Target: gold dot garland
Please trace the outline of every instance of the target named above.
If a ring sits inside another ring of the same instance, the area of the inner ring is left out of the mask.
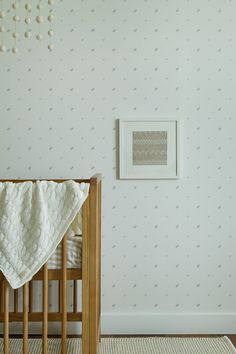
[[[12,49],[12,53],[16,54],[18,51],[17,45],[17,41],[19,37],[19,33],[17,31],[17,25],[20,20],[19,16],[17,14],[17,10],[19,6],[17,0],[15,0],[12,4],[12,8],[14,11],[14,15],[12,19],[13,19],[14,25],[14,29],[12,35],[12,36],[14,40],[14,45]]]
[[[42,23],[46,20],[49,25],[48,29],[47,34],[49,41],[47,47],[51,52],[54,47],[52,41],[52,37],[54,36],[54,32],[52,26],[54,19],[53,10],[54,0],[46,0],[48,4],[49,12],[45,19],[42,14],[43,6],[43,0],[38,0],[36,7],[37,12],[35,20],[38,26],[38,32],[36,35],[36,40],[43,41],[43,35],[41,32],[41,27]],[[13,40],[13,45],[11,50],[14,54],[18,52],[18,48],[17,45],[19,37],[18,26],[19,21],[20,23],[20,18],[18,14],[19,2],[21,0],[13,0],[11,5],[13,13],[12,16],[13,25],[13,29],[11,33]],[[31,25],[32,19],[31,12],[32,8],[30,0],[24,0],[26,1],[24,5],[25,13],[24,20],[22,21],[25,25],[25,31],[23,31],[25,38],[30,38],[32,34],[32,30],[28,27]],[[5,30],[4,23],[5,13],[3,8],[5,0],[0,0],[0,52],[5,52],[7,49],[4,43],[4,36]]]
[[[37,5],[38,14],[36,18],[36,22],[38,23],[38,34],[36,35],[36,39],[40,41],[43,39],[43,36],[41,32],[41,25],[44,21],[44,17],[41,14],[41,10],[43,9],[42,0],[39,0],[38,4]]]
[[[54,34],[52,27],[52,22],[54,21],[54,17],[52,13],[52,9],[54,2],[54,0],[48,0],[49,12],[49,14],[47,18],[48,21],[50,26],[49,27],[48,33],[49,41],[48,48],[51,52],[52,51],[54,47],[52,43],[52,38]]]
[[[29,2],[25,4],[26,16],[25,20],[26,26],[26,30],[24,34],[25,38],[30,38],[31,36],[31,31],[29,30],[29,26],[31,22],[30,14],[31,10],[31,6]]]
[[[6,46],[4,44],[4,33],[5,31],[4,24],[3,20],[5,16],[5,12],[3,10],[3,0],[0,0],[0,52],[5,52],[6,50]]]

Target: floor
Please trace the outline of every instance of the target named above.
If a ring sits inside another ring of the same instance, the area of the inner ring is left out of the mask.
[[[179,337],[173,336],[172,337],[166,336],[150,336],[142,337],[138,336],[134,337],[130,336],[123,337],[113,338],[107,337],[101,339],[101,343],[99,347],[99,353],[103,354],[132,353],[142,354],[145,353],[177,353],[181,354],[191,353],[232,354],[236,352],[228,338],[224,337],[206,336],[202,337],[194,336],[177,336]],[[76,336],[76,338],[68,338],[67,345],[67,352],[71,354],[76,354],[81,353],[81,339]],[[28,352],[32,354],[42,354],[42,339],[29,339],[29,348]],[[48,353],[61,353],[61,338],[49,338],[48,343]],[[22,339],[11,339],[9,351],[9,354],[22,354],[23,350],[22,345]],[[0,339],[0,353],[4,353],[4,343],[2,339]]]
[[[231,341],[235,347],[236,349],[236,333],[235,335],[231,334],[224,334],[218,335],[220,334],[214,335],[207,335],[203,334],[203,335],[198,334],[196,335],[157,335],[160,337],[193,337],[212,337],[227,336]],[[130,336],[125,335],[124,336],[120,335],[118,336],[102,336],[105,337],[129,337]],[[144,335],[140,335],[141,338],[142,337],[149,337],[151,336]],[[139,336],[133,336],[131,334],[130,337],[139,337]]]
[[[231,334],[224,334],[210,335],[202,334],[204,335],[197,334],[195,335],[156,335],[154,336],[165,337],[204,337],[212,337],[227,336],[231,341],[235,347],[236,349],[236,333],[235,335]],[[120,337],[118,338],[125,337],[150,337],[150,335],[136,335],[138,336],[130,335],[119,335],[115,336],[107,335],[101,336],[105,338],[111,337],[109,338],[113,338]],[[37,338],[41,336],[33,335],[35,336],[28,336],[31,338]],[[17,335],[13,335],[12,337],[18,338],[23,336]],[[70,337],[80,337],[78,336],[67,336]],[[58,336],[52,336],[55,337],[60,337]],[[3,336],[1,335],[0,335],[1,338]]]

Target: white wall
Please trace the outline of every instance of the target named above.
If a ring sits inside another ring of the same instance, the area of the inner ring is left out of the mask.
[[[97,172],[103,172],[103,278],[102,291],[103,333],[236,332],[235,203],[235,90],[235,27],[236,1],[176,0],[129,0],[77,1],[56,1],[55,12],[55,50],[51,53],[46,49],[47,39],[40,44],[33,39],[28,42],[22,40],[19,45],[19,54],[6,53],[0,56],[0,178],[59,178],[88,177]],[[121,181],[116,179],[116,142],[115,122],[116,118],[152,119],[179,118],[181,127],[180,180],[165,180]],[[12,46],[10,35],[6,34],[6,45]]]

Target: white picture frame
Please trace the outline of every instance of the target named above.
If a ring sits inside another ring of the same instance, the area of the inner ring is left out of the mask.
[[[119,179],[177,179],[179,175],[178,149],[179,143],[179,125],[178,120],[154,120],[156,121],[146,120],[140,121],[134,120],[123,120],[119,119]]]

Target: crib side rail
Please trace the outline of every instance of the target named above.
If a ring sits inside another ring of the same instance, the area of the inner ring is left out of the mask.
[[[43,179],[39,178],[41,179],[0,179],[0,182],[7,182],[20,183],[30,181],[30,182],[34,182],[42,180],[49,181],[53,181],[58,183],[62,183],[68,180],[69,179]],[[73,179],[75,182],[82,183],[98,184],[101,180],[101,174],[95,174],[95,175],[88,179],[88,178],[77,179]]]

